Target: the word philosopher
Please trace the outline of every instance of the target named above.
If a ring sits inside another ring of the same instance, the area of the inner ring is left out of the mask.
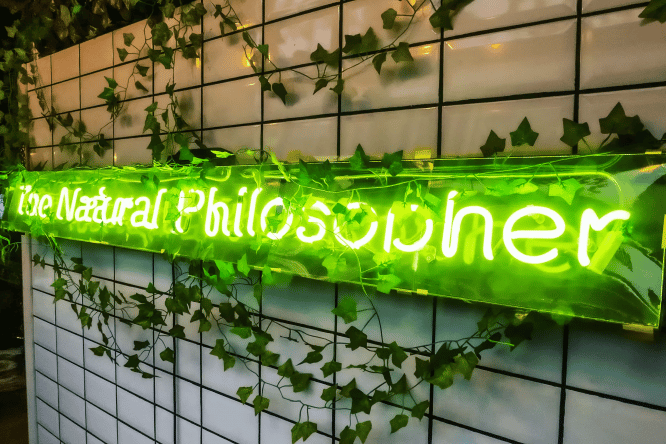
[[[96,187],[94,194],[88,194],[81,188],[61,187],[57,195],[43,194],[25,184],[21,188],[17,211],[19,215],[54,222],[64,222],[105,226],[130,226],[137,229],[156,230],[168,225],[174,235],[199,228],[207,238],[256,237],[259,230],[267,238],[278,241],[290,233],[306,244],[315,244],[332,235],[340,245],[358,251],[380,235],[385,252],[415,253],[434,243],[446,258],[454,257],[458,250],[461,228],[465,219],[481,218],[483,222],[482,252],[486,260],[493,261],[493,230],[496,225],[493,215],[488,209],[478,205],[464,206],[456,203],[460,191],[452,190],[447,192],[442,214],[434,214],[430,208],[416,204],[383,206],[389,209],[379,218],[376,209],[364,202],[344,202],[345,210],[363,213],[365,233],[355,239],[350,239],[339,214],[334,214],[332,206],[316,199],[308,204],[295,223],[295,215],[281,197],[269,196],[268,201],[261,194],[267,194],[260,186],[251,191],[243,185],[234,196],[224,196],[214,187],[179,192],[174,219],[165,220],[167,188],[160,188],[151,196],[108,196],[105,187]],[[529,204],[516,210],[502,223],[502,241],[509,254],[518,261],[529,264],[541,264],[554,260],[558,255],[558,249],[554,247],[540,254],[530,254],[519,249],[515,242],[519,239],[537,240],[554,240],[563,235],[567,229],[564,218],[556,211],[548,207]],[[583,211],[578,224],[578,261],[582,267],[589,266],[588,245],[591,230],[601,231],[616,221],[627,221],[631,214],[624,210],[615,210],[599,215],[594,209],[588,208]],[[395,234],[397,224],[403,225],[410,213],[419,214],[419,219],[409,218],[413,225],[408,227],[408,232],[420,234],[420,238],[406,243]],[[540,229],[516,229],[524,218],[541,219]],[[434,217],[443,220],[443,231],[435,233]],[[203,227],[190,224],[189,220],[196,214],[203,222]],[[278,224],[268,222],[277,215],[281,216]]]

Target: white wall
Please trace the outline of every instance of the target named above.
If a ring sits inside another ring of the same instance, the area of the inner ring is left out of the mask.
[[[589,122],[594,134],[601,118],[620,100],[629,115],[638,114],[657,138],[666,130],[666,25],[640,26],[639,8],[624,0],[477,0],[458,16],[455,32],[444,32],[444,40],[428,26],[426,14],[406,36],[416,60],[414,72],[387,63],[380,78],[369,65],[346,76],[346,89],[340,101],[327,90],[312,96],[312,85],[285,73],[286,88],[295,93],[285,107],[273,93],[261,95],[256,75],[244,65],[238,35],[218,39],[217,26],[207,19],[202,68],[176,64],[176,86],[182,103],[188,104],[187,116],[209,145],[229,148],[268,146],[283,158],[296,158],[296,149],[306,156],[334,158],[349,156],[360,142],[369,153],[429,149],[433,155],[477,155],[491,128],[504,138],[527,116],[539,137],[532,154],[571,153],[560,140],[563,117]],[[576,323],[570,327],[537,331],[534,340],[511,352],[499,348],[485,355],[472,379],[432,393],[433,415],[390,436],[388,420],[397,409],[384,404],[373,411],[375,428],[368,443],[586,443],[663,442],[666,431],[666,340],[646,344],[625,339],[618,328],[592,323]],[[87,350],[99,340],[94,330],[83,332],[67,303],[52,304],[53,268],[26,268],[32,279],[37,442],[137,444],[148,443],[288,443],[297,410],[274,397],[269,411],[258,416],[236,399],[236,388],[257,382],[238,369],[223,373],[220,362],[209,355],[210,339],[192,333],[187,341],[178,341],[177,373],[157,360],[159,380],[142,380],[124,367],[115,367]],[[272,58],[283,66],[307,64],[317,42],[336,49],[342,34],[364,33],[368,21],[383,40],[390,35],[381,26],[380,12],[401,2],[380,0],[327,1],[234,0],[240,15],[257,41],[269,43]],[[96,98],[105,84],[103,76],[125,77],[133,62],[120,63],[114,48],[122,46],[123,29],[39,60],[45,92],[58,110],[82,118],[92,131],[107,118],[101,100]],[[442,338],[473,332],[482,308],[423,296],[382,295],[376,298],[387,340],[411,346]],[[169,286],[172,268],[158,256],[119,248],[66,242],[67,252],[93,266],[95,275],[117,291],[140,291],[149,282]],[[330,312],[337,298],[355,292],[352,288],[296,279],[291,287],[266,294],[262,314],[288,322],[296,322],[335,339],[341,329]],[[84,159],[95,165],[149,163],[141,111],[162,94],[165,75],[157,66],[154,85],[149,94],[132,91],[126,113],[105,129],[107,138],[115,138],[114,150],[101,159],[91,156],[91,146],[82,146]],[[47,167],[80,161],[57,148],[62,129],[52,135],[42,117],[34,120],[32,162],[47,161]],[[307,442],[330,442],[345,426],[345,415],[325,413],[316,417],[322,431]],[[128,341],[145,332],[128,332],[118,323],[116,333]],[[338,359],[348,363],[347,349],[338,345]],[[30,243],[30,255],[45,253],[44,247]],[[32,91],[33,115],[40,116]],[[142,33],[143,23],[128,28]],[[275,370],[262,368],[268,379]]]

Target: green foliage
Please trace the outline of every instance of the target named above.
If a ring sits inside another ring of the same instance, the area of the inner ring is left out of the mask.
[[[662,23],[666,23],[666,0],[651,0],[649,4],[645,8],[639,15],[640,18],[651,20],[656,20]]]
[[[317,425],[314,423],[309,421],[296,423],[291,430],[292,440],[292,444],[296,442],[301,439],[304,441],[317,431]]]
[[[491,130],[485,144],[480,148],[484,156],[485,157],[489,157],[499,152],[503,152],[506,144],[506,139],[499,138],[495,132]]]
[[[390,420],[391,429],[391,433],[394,433],[408,425],[409,417],[403,414],[399,414]]]
[[[383,28],[386,29],[391,29],[394,27],[397,16],[397,12],[394,8],[389,8],[381,14],[381,16],[383,23]]]
[[[409,48],[409,44],[406,42],[400,42],[397,47],[396,50],[391,53],[391,56],[396,63],[413,61],[414,60],[410,52]]]
[[[570,206],[572,203],[574,198],[577,191],[582,188],[582,184],[578,180],[574,178],[570,178],[563,181],[549,185],[549,196],[557,196],[562,197]]]
[[[262,395],[258,395],[254,398],[253,403],[253,404],[255,415],[256,416],[262,411],[268,408],[270,403],[270,399],[260,396]]]
[[[357,304],[355,300],[351,297],[347,297],[342,299],[338,304],[339,305],[332,310],[333,314],[340,317],[345,323],[349,323],[357,320],[358,315],[357,312]]]
[[[514,131],[510,133],[512,146],[518,146],[526,144],[533,147],[535,142],[538,137],[538,133],[533,131],[526,116],[522,121],[518,128]]]
[[[512,349],[531,337],[535,324],[531,316],[517,318],[509,311],[489,310],[479,322],[477,332],[460,340],[439,342],[436,354],[405,349],[396,342],[381,344],[368,339],[366,328],[373,319],[381,327],[375,307],[359,310],[355,299],[343,297],[331,312],[345,323],[360,322],[346,330],[347,348],[371,354],[372,360],[363,359],[343,369],[342,364],[322,353],[333,341],[313,346],[298,326],[263,320],[259,311],[241,302],[240,294],[253,295],[258,305],[262,303],[265,287],[276,281],[269,266],[263,267],[260,279],[250,269],[246,252],[235,265],[224,261],[198,262],[180,258],[174,262],[174,270],[184,264],[192,266],[174,280],[172,287],[161,293],[151,283],[145,288],[150,297],[139,294],[128,297],[108,290],[93,279],[93,270],[75,257],[73,271],[82,276],[74,278],[65,263],[56,257],[55,301],[82,298],[96,311],[73,305],[82,326],[89,328],[96,322],[104,344],[90,349],[96,356],[116,356],[112,314],[121,306],[139,315],[118,321],[145,329],[154,327],[155,341],[134,341],[133,353],[123,365],[147,378],[153,376],[141,369],[143,361],[166,338],[186,338],[184,326],[176,324],[166,332],[165,319],[176,314],[199,324],[198,332],[219,331],[222,335],[209,353],[221,360],[225,371],[252,358],[277,369],[279,392],[288,387],[296,394],[310,389],[313,375],[299,370],[302,364],[317,364],[325,378],[353,369],[378,379],[380,386],[364,393],[354,379],[342,387],[335,385],[325,388],[320,396],[329,408],[336,399],[347,398],[351,403],[351,414],[369,413],[380,402],[397,403],[413,395],[407,374],[401,370],[415,364],[416,384],[425,382],[446,390],[458,378],[470,379],[482,353],[502,343]],[[400,15],[392,8],[381,14],[383,28],[392,31],[396,39],[380,47],[372,27],[364,34],[344,35],[344,46],[329,51],[319,44],[309,57],[317,66],[317,76],[312,75],[314,94],[327,88],[339,95],[345,92],[344,74],[349,68],[340,66],[341,55],[352,56],[350,65],[370,62],[379,75],[389,53],[396,63],[414,61],[407,41],[400,41],[403,25],[411,27],[410,14]],[[173,71],[176,52],[180,51],[184,59],[195,59],[203,43],[203,35],[191,32],[206,12],[202,4],[184,6],[179,16],[172,2],[159,3],[160,16],[150,18],[150,41],[141,47],[133,34],[123,33],[124,48],[117,48],[122,62],[143,52],[151,61]],[[195,147],[206,147],[183,118],[176,98],[175,83],[166,84],[167,101],[148,105],[143,130],[151,136],[148,147],[158,162],[167,148],[180,148],[180,160],[191,165],[211,165],[215,161],[237,161],[233,154],[219,149],[208,150],[211,159],[197,157]],[[604,148],[608,150],[636,150],[660,144],[644,127],[638,116],[627,117],[619,103],[601,123],[602,133],[616,136]],[[300,161],[298,169],[285,167],[273,154],[260,158],[276,165],[283,178],[296,188],[339,189],[331,162],[312,163]],[[265,73],[250,60],[259,77],[260,90],[274,92],[285,105],[288,92],[280,77],[281,69],[270,60],[268,44],[257,44],[247,31],[238,32],[246,46],[256,50],[266,68],[276,68]],[[75,121],[72,115],[45,109],[53,123],[63,126],[70,135],[95,142],[95,152],[102,156],[111,146],[102,134],[88,134],[85,125]],[[71,40],[80,33],[77,27],[88,7],[84,4],[58,11],[58,32]],[[377,258],[377,272],[370,277],[380,293],[388,293],[402,283],[391,271],[395,265],[388,258]],[[120,116],[127,87],[110,78],[100,96],[112,117]],[[429,18],[434,28],[452,29],[454,16],[470,1],[453,0],[444,2]],[[310,350],[299,364],[267,349],[277,339],[309,345]],[[256,387],[239,387],[236,393],[244,404],[251,400],[256,415],[269,407],[270,401],[261,394],[266,381],[261,379]],[[229,4],[214,5],[213,17],[219,20],[220,33],[239,31],[243,25]],[[538,191],[538,187],[527,179],[499,183],[485,192],[495,195],[524,194]],[[403,151],[383,155],[379,180],[385,183],[403,171]],[[372,430],[372,421],[351,423],[340,434],[341,443],[365,442]],[[563,119],[563,142],[573,147],[590,134],[588,125]],[[512,146],[533,145],[538,137],[526,117],[517,129],[510,133]],[[550,187],[548,193],[571,202],[581,185],[568,179]],[[129,83],[142,92],[149,92],[145,82],[150,68],[145,61],[135,63]],[[316,423],[299,419],[292,429],[292,442],[307,439],[318,430]],[[507,142],[492,131],[481,150],[486,157],[503,151]],[[336,251],[320,258],[331,276],[339,269],[351,266]],[[372,163],[360,144],[349,161],[353,170],[369,170]],[[409,190],[432,211],[441,211],[442,201],[426,190]],[[362,221],[362,211],[354,215],[341,204],[333,208],[334,214],[350,223]],[[653,0],[643,12],[645,18],[661,19],[663,4]],[[408,425],[409,416],[403,411],[390,420],[392,434]],[[410,416],[422,420],[430,407],[429,401],[415,402]],[[158,356],[162,361],[175,363],[174,350],[165,346]],[[147,190],[156,190],[160,182],[148,174],[142,180]],[[277,324],[289,334],[275,339],[268,330]],[[289,200],[301,212],[309,197],[305,196]],[[631,269],[631,260],[622,249],[615,258]],[[22,34],[21,22],[8,29],[9,38]],[[222,301],[213,306],[210,291],[215,290]],[[12,57],[25,62],[28,58],[18,51]],[[162,20],[172,16],[178,23],[175,27]],[[45,266],[43,257],[32,257],[36,265]],[[34,84],[33,76],[25,75],[23,82]],[[304,411],[315,407],[303,402]],[[413,6],[415,15],[423,4]],[[14,140],[23,137],[14,132]],[[245,285],[251,292],[242,293]]]

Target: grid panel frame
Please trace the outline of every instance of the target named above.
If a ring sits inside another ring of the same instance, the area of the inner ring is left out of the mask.
[[[586,11],[583,0],[578,0],[573,14],[449,36],[441,30],[436,38],[411,43],[411,49],[438,44],[438,99],[415,104],[387,106],[356,110],[345,110],[342,96],[337,97],[336,111],[280,118],[265,119],[267,94],[261,94],[259,119],[240,123],[204,126],[204,110],[207,98],[204,89],[213,85],[256,79],[256,73],[206,83],[203,68],[200,74],[200,85],[177,88],[175,92],[199,91],[200,103],[199,135],[204,138],[204,132],[258,126],[259,130],[260,149],[265,147],[265,129],[271,125],[331,118],[335,120],[335,153],[324,153],[336,158],[341,158],[345,116],[380,116],[389,113],[433,108],[437,110],[437,128],[435,153],[440,156],[449,154],[444,146],[443,120],[450,109],[457,106],[511,102],[516,103],[526,100],[573,96],[573,104],[570,115],[573,121],[579,121],[581,96],[637,90],[658,90],[666,86],[666,79],[637,83],[585,88],[581,88],[582,29],[584,20],[644,7],[647,3],[630,3],[609,8]],[[568,21],[575,22],[574,75],[572,88],[449,100],[445,98],[444,85],[445,47],[447,43],[510,31],[530,30],[535,27]],[[240,442],[204,426],[204,395],[211,393],[237,403],[239,399],[204,385],[203,355],[211,349],[200,333],[198,339],[187,339],[187,343],[199,348],[199,382],[180,375],[180,369],[174,363],[169,374],[172,380],[173,408],[169,413],[172,417],[173,442],[180,442],[180,429],[183,424],[198,428],[197,438],[193,442],[203,442],[205,434],[211,434],[227,442]],[[559,392],[559,405],[556,413],[557,433],[545,438],[545,442],[565,442],[567,427],[566,405],[568,392],[580,393],[660,412],[666,412],[666,406],[568,384],[570,329],[565,326],[561,332],[561,380],[556,381],[482,364],[477,367],[482,372],[551,387]],[[522,442],[489,424],[480,426],[449,418],[435,412],[436,399],[439,395],[432,386],[429,391],[430,408],[427,414],[427,444],[442,442],[437,432],[444,425],[467,432],[480,438],[505,442]],[[265,42],[265,26],[290,21],[298,21],[300,17],[328,10],[337,9],[338,45],[342,46],[344,29],[344,8],[355,0],[344,0],[324,4],[266,21],[266,0],[261,0],[261,23],[247,28],[260,30],[262,42]],[[156,401],[158,393],[156,382],[152,381],[152,400],[135,394],[143,402],[152,404],[153,418],[152,436],[121,419],[118,410],[118,392],[127,390],[119,384],[118,373],[127,370],[114,366],[114,379],[106,381],[115,385],[115,411],[109,414],[115,422],[115,443],[121,440],[121,427],[130,429],[152,442],[164,442],[158,439],[158,409],[162,408]],[[178,413],[180,382],[196,386],[199,395],[200,422],[193,421]],[[290,325],[317,329],[334,337],[334,357],[344,345],[337,343],[340,333],[337,318],[333,317],[333,329],[321,328],[289,318],[274,317],[265,313],[262,304],[259,314],[262,320],[268,322],[275,320]],[[250,436],[246,442],[271,443],[273,437],[262,432],[262,419],[267,415],[293,425],[293,419],[271,410],[258,414],[256,441]],[[442,302],[435,297],[425,305],[432,305],[432,328],[430,334],[433,350],[437,341],[438,329],[445,321],[441,316]],[[125,256],[125,250],[113,247],[113,278],[97,276],[118,285],[128,286],[140,291],[145,287],[125,280],[124,275],[117,275],[117,257]],[[117,159],[116,141],[146,145],[147,137],[139,134],[115,137],[115,121],[113,127],[113,163]],[[335,431],[340,429],[335,412],[331,416],[331,433],[318,432],[318,435],[335,443],[339,438]],[[100,408],[89,401],[84,391],[83,401],[86,407],[86,444],[89,436],[104,443],[109,440],[90,431],[87,422],[87,407]],[[32,147],[36,150],[51,150],[51,166],[56,167],[57,142],[51,133],[51,146]],[[127,104],[149,97],[154,101],[164,94],[157,94],[153,75],[151,93],[145,96],[128,99]],[[34,346],[47,353],[55,353],[56,359],[67,360],[70,364],[80,366],[59,354],[57,349],[50,351],[41,346],[36,338]],[[59,428],[62,432],[62,419],[75,422],[61,412],[59,404],[50,407],[58,413]],[[155,255],[149,255],[153,271],[144,275],[146,283],[155,279]],[[38,429],[57,439],[64,439],[54,434],[37,418]],[[85,375],[89,373],[105,378],[88,368],[84,352],[83,365],[85,388]],[[337,305],[341,289],[335,284],[333,306]],[[56,333],[63,331],[71,331],[60,326],[56,315],[54,326]],[[73,112],[86,111],[97,107],[81,108],[81,89],[79,88],[79,108]],[[67,79],[42,86],[48,89],[72,79]],[[71,392],[60,384],[57,377],[53,381],[60,390]],[[112,65],[113,71],[134,61]],[[178,354],[179,342],[173,339],[174,353]],[[306,63],[291,68],[308,68],[314,64]],[[340,55],[339,70],[348,57]],[[79,52],[79,85],[81,77],[81,56]],[[105,68],[84,75],[91,76],[109,68]],[[206,56],[202,47],[202,64],[206,64]],[[47,319],[34,315],[35,319],[49,323]],[[81,332],[82,343],[89,339]],[[50,378],[38,370],[34,371],[43,377]],[[42,292],[39,288],[33,287],[32,292]],[[212,37],[204,41],[209,42],[220,37]],[[159,368],[156,364],[153,357],[152,368]],[[323,385],[330,381],[316,380]],[[38,394],[37,399],[48,405]],[[39,273],[35,268],[27,271]],[[574,146],[573,155],[579,149]],[[260,375],[263,367],[259,362]]]

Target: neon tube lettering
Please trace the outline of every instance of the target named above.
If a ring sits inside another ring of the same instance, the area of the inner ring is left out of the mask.
[[[182,226],[182,220],[183,214],[188,214],[200,211],[203,207],[205,200],[205,195],[202,190],[198,190],[190,189],[189,194],[197,193],[198,200],[196,205],[185,208],[185,204],[188,199],[183,191],[180,192],[177,208],[181,216],[179,216],[175,223],[176,230],[180,233],[184,233],[184,230]]]
[[[37,215],[39,203],[40,199],[38,194],[33,192],[29,195],[28,199],[28,203],[31,210],[29,216],[33,216]]]
[[[113,214],[109,223],[116,224],[122,227],[124,218],[124,214],[126,210],[132,208],[134,205],[134,198],[117,198],[114,204]]]
[[[220,208],[222,212],[221,222],[223,234],[228,237],[231,235],[228,225],[229,213],[229,206],[224,202],[213,203],[215,195],[218,190],[216,187],[212,187],[209,193],[208,204],[205,223],[205,232],[207,236],[212,237],[216,236],[220,227]]]
[[[369,242],[373,238],[377,231],[378,225],[378,221],[373,221],[370,226],[368,233],[362,238],[354,242],[346,239],[341,235],[341,231],[337,224],[337,217],[334,220],[334,233],[336,238],[341,244],[349,247],[355,250],[360,248]],[[347,209],[352,210],[356,209],[360,209],[361,204],[365,204],[366,203],[355,202],[347,204]],[[371,206],[370,209],[373,214],[377,215],[376,211]]]
[[[75,220],[81,222],[91,222],[92,220],[90,215],[90,211],[94,208],[95,204],[95,199],[88,196],[82,196],[79,200],[82,205],[77,208],[75,214]]]
[[[46,218],[47,216],[45,212],[48,209],[52,208],[53,204],[53,200],[51,196],[47,194],[42,197],[42,198],[39,204],[38,211],[40,218]]]
[[[565,230],[565,223],[562,217],[556,212],[546,207],[534,206],[528,206],[513,213],[506,221],[503,231],[503,240],[508,251],[513,257],[522,262],[530,264],[541,264],[552,260],[556,258],[558,254],[558,249],[554,248],[543,254],[534,256],[521,253],[513,243],[513,239],[554,239],[562,235]],[[556,228],[551,230],[528,230],[512,231],[516,222],[523,217],[535,214],[540,214],[552,219],[555,224]]]
[[[75,188],[71,202],[69,199],[69,190],[67,187],[63,187],[60,194],[59,202],[57,211],[56,216],[59,220],[63,220],[62,212],[63,204],[65,207],[65,218],[67,221],[71,221],[74,219],[76,203],[78,195],[81,191],[81,188]]]
[[[234,220],[234,233],[238,238],[243,236],[241,229],[241,219],[243,202],[240,198],[247,193],[247,187],[242,187],[239,191],[238,195],[239,197],[238,201],[236,205],[236,210]]]
[[[425,232],[421,239],[410,245],[407,245],[401,242],[398,238],[394,239],[392,243],[399,251],[408,253],[421,251],[430,239],[432,235],[434,227],[433,219],[425,219],[426,227]],[[387,217],[387,221],[384,245],[384,249],[387,253],[390,252],[391,246],[391,241],[393,234],[393,229],[395,217],[390,208]],[[419,206],[414,204],[410,207],[412,212],[416,212]]]
[[[92,221],[96,223],[107,223],[107,219],[106,216],[109,202],[111,201],[111,197],[106,196],[104,192],[106,187],[101,187],[98,191],[99,195],[93,198],[94,203],[95,207],[93,211]]]
[[[258,196],[261,192],[263,188],[257,188],[252,192],[249,210],[249,214],[247,228],[248,234],[253,237],[255,236],[255,232],[253,227],[254,221],[254,217],[256,209],[256,205]]]
[[[457,212],[453,217],[454,207],[454,203],[453,198],[459,193],[455,190],[450,192],[447,197],[447,203],[445,213],[445,217],[444,232],[442,242],[442,250],[444,255],[449,258],[455,256],[458,246],[461,226],[463,218],[470,214],[474,214],[481,215],[485,220],[485,226],[483,248],[484,257],[488,260],[493,260],[492,242],[493,219],[490,212],[485,208],[478,206],[472,206],[466,207]]]
[[[260,222],[263,233],[267,231],[267,220],[268,212],[274,207],[280,206],[284,207],[284,203],[282,197],[277,197],[266,204],[263,208],[261,213]],[[284,225],[279,231],[275,233],[271,232],[266,233],[266,236],[270,239],[275,240],[279,240],[287,233],[291,226],[293,222],[293,213],[289,212],[286,221]]]
[[[134,227],[141,227],[150,228],[150,225],[148,221],[151,205],[149,197],[142,196],[135,199],[134,205],[137,206],[141,203],[144,203],[144,209],[135,210],[130,219],[130,224]],[[138,221],[139,217],[143,217],[143,221]]]
[[[628,220],[631,214],[626,211],[622,210],[613,211],[599,218],[593,209],[587,209],[582,213],[579,238],[578,253],[578,258],[580,265],[586,267],[590,265],[590,259],[588,255],[589,232],[590,228],[594,229],[596,231],[600,231],[613,221],[618,220]]]
[[[31,191],[32,187],[31,185],[27,185],[23,186],[19,186],[21,187],[19,189],[23,191],[20,196],[18,208],[18,212],[20,216],[24,214],[23,209],[25,195]]]
[[[296,233],[298,238],[303,242],[307,243],[311,243],[319,241],[323,239],[326,231],[326,227],[324,221],[318,218],[312,217],[314,216],[309,216],[307,222],[312,223],[320,227],[317,233],[311,236],[304,235],[306,230],[303,226],[297,227]],[[324,203],[320,201],[316,201],[311,207],[311,209],[315,209],[323,213],[327,216],[330,216],[332,214],[328,207]]]

